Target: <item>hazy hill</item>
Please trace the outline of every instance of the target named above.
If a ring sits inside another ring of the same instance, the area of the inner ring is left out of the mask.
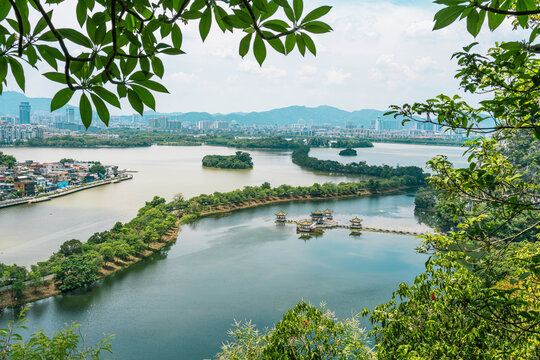
[[[145,117],[164,115],[171,115],[175,118],[183,121],[196,122],[201,120],[220,121],[225,121],[229,122],[234,120],[241,124],[267,124],[282,125],[296,123],[300,120],[304,123],[312,123],[315,125],[329,124],[335,126],[345,126],[346,122],[351,122],[358,126],[369,127],[378,116],[383,117],[384,111],[367,109],[351,112],[328,106],[320,106],[315,108],[311,108],[303,106],[292,106],[260,112],[221,114],[212,114],[204,112],[199,112],[164,114],[160,114],[152,112],[145,113]],[[10,91],[5,91],[0,97],[0,115],[18,115],[20,102],[25,101],[29,101],[33,112],[38,111],[49,112],[51,98],[30,98],[21,93]],[[57,110],[57,112],[62,112],[66,110],[62,109]]]

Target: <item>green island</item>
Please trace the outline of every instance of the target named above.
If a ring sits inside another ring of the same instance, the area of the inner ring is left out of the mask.
[[[252,159],[250,154],[245,152],[238,151],[233,155],[228,156],[216,155],[207,155],[203,157],[202,161],[202,165],[206,167],[218,168],[223,169],[253,169],[253,164]]]
[[[339,153],[340,156],[355,156],[357,155],[357,151],[353,149],[349,148],[342,150]]]

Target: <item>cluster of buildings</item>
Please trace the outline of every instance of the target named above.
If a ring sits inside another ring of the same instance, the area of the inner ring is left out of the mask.
[[[408,122],[403,124],[398,120],[386,117],[380,117],[358,124],[348,120],[342,125],[330,124],[315,124],[311,121],[300,119],[295,123],[283,124],[240,124],[235,121],[215,121],[206,119],[196,121],[192,116],[191,121],[182,121],[182,114],[158,115],[140,115],[136,114],[131,116],[117,116],[111,118],[111,128],[131,128],[145,130],[196,133],[204,133],[226,131],[238,132],[251,136],[310,136],[333,137],[403,138],[421,138],[459,140],[467,136],[463,130],[449,131],[430,121],[418,122]],[[29,102],[21,102],[19,106],[19,116],[0,116],[0,143],[10,143],[19,140],[24,141],[33,138],[41,138],[56,135],[72,135],[87,131],[81,123],[78,113],[75,108],[67,106],[64,112],[59,111],[46,114],[38,111],[31,113],[31,106]],[[92,132],[105,127],[99,120],[94,122],[88,130]]]
[[[118,170],[118,166],[107,166],[92,162],[81,162],[68,159],[68,161],[47,163],[40,163],[29,160],[21,163],[16,163],[11,169],[6,166],[0,165],[0,201],[24,197],[35,196],[40,194],[86,184],[99,180],[110,179],[123,175],[123,172]]]
[[[187,122],[176,119],[170,118],[167,116],[160,116],[158,117],[152,117],[148,119],[148,125],[151,129],[156,130],[165,130],[169,131],[180,130],[197,130],[201,131],[216,130],[229,130],[229,122],[225,121],[219,121],[201,120],[194,123]]]

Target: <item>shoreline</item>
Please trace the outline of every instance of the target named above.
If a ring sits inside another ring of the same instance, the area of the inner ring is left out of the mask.
[[[319,196],[307,195],[289,195],[282,197],[273,197],[262,199],[253,199],[246,202],[232,203],[224,205],[218,205],[214,208],[194,214],[184,214],[184,216],[193,215],[198,215],[194,222],[201,218],[219,215],[226,215],[241,210],[288,202],[327,200],[336,199],[355,198],[367,196],[388,195],[398,193],[415,188],[415,186],[399,186],[393,188],[382,190],[375,193],[365,190],[347,194],[334,194]],[[186,224],[179,218],[174,225],[159,241],[149,244],[147,249],[136,257],[131,257],[128,261],[124,261],[117,259],[115,262],[103,264],[100,269],[100,280],[117,272],[128,269],[132,265],[142,261],[172,242],[172,240],[177,238],[182,224]],[[23,296],[17,300],[13,299],[10,288],[0,291],[0,309],[8,307],[20,306],[26,304],[61,294],[53,278],[44,279],[51,276],[50,274],[42,279],[44,283],[35,287],[30,283],[27,283],[28,287],[23,291]]]
[[[111,263],[104,263],[99,270],[100,275],[98,281],[103,279],[117,272],[124,270],[137,263],[149,257],[169,244],[177,238],[182,220],[178,219],[174,227],[169,230],[159,241],[149,244],[148,249],[136,256],[132,256],[126,261],[118,259]],[[61,294],[60,290],[57,287],[58,283],[54,281],[54,277],[49,279],[45,279],[52,275],[47,275],[43,280],[43,284],[34,287],[30,282],[24,291],[22,297],[18,299],[13,299],[10,289],[0,291],[0,312],[2,308],[20,306]]]
[[[108,180],[104,180],[97,182],[93,183],[89,183],[78,187],[68,189],[57,192],[47,193],[43,193],[33,197],[17,200],[13,200],[5,202],[0,202],[0,209],[15,206],[27,204],[32,204],[41,202],[51,200],[55,198],[65,196],[77,192],[89,189],[96,187],[120,182],[133,179],[133,175],[128,174],[122,177],[116,177]]]

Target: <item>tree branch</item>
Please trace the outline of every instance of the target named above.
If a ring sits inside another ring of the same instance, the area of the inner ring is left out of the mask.
[[[19,57],[22,57],[23,47],[22,45],[24,34],[23,24],[22,17],[18,9],[14,0],[8,0],[11,4],[17,18],[18,25],[19,29],[18,54]]]
[[[534,10],[519,11],[515,11],[503,10],[495,8],[492,8],[488,6],[482,5],[475,1],[474,6],[482,10],[484,10],[492,13],[506,15],[518,16],[527,15],[533,15],[540,14],[540,9]]]

